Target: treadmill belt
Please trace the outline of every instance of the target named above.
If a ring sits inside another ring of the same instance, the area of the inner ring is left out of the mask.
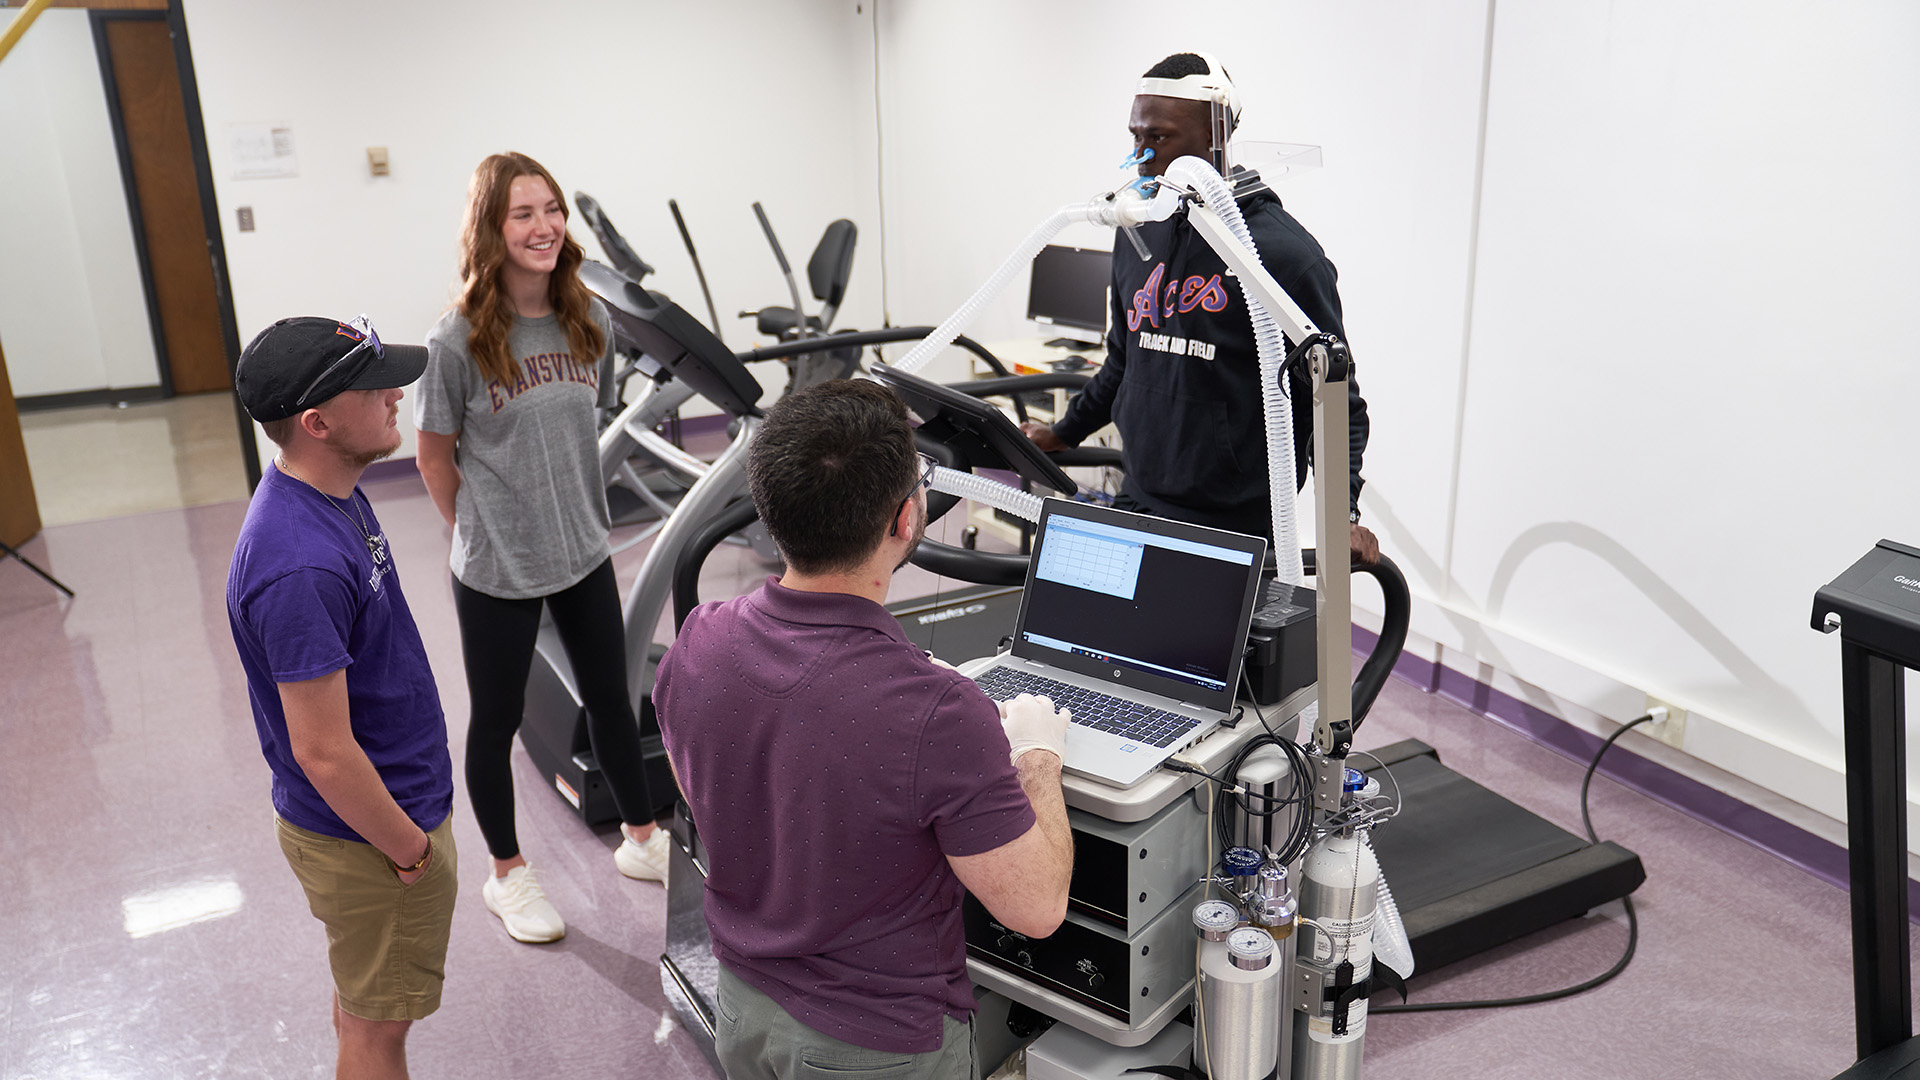
[[[1402,916],[1419,969],[1432,970],[1580,915],[1601,904],[1628,895],[1646,879],[1639,856],[1611,841],[1593,845],[1443,766],[1433,748],[1410,738],[1376,752],[1401,788],[1403,810],[1371,837],[1375,852]]]
[[[1586,847],[1585,841],[1443,766],[1436,757],[1423,755],[1392,765],[1392,778],[1401,786],[1403,811],[1373,835],[1374,848],[1397,901],[1403,908],[1420,907],[1465,891],[1493,879],[1505,877]],[[1424,852],[1445,852],[1445,858],[1413,857]]]

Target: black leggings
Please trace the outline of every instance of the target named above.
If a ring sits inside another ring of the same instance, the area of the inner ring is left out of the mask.
[[[474,813],[492,857],[505,860],[518,854],[510,757],[512,741],[523,717],[525,695],[543,604],[551,612],[588,714],[588,736],[622,820],[633,825],[651,823],[653,803],[647,787],[637,722],[628,697],[624,635],[615,577],[609,558],[574,586],[542,598],[502,599],[473,590],[454,579],[453,590],[471,706],[465,754],[465,779]]]

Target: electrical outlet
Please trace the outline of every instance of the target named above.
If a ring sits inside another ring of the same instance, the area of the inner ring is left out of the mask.
[[[1645,711],[1652,712],[1657,708],[1664,708],[1667,713],[1666,719],[1650,722],[1639,729],[1654,738],[1678,749],[1684,749],[1684,738],[1688,711],[1668,702],[1648,695]]]

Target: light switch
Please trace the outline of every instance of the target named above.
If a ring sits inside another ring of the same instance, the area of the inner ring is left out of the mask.
[[[371,176],[385,176],[390,174],[388,151],[386,147],[368,147],[367,152],[370,172]]]
[[[252,206],[242,206],[237,208],[238,229],[242,232],[250,232],[255,231],[254,213]]]

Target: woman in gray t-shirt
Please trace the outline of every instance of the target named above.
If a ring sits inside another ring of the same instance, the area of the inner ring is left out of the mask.
[[[543,606],[552,614],[587,712],[589,737],[625,824],[615,864],[628,876],[665,881],[667,835],[655,827],[627,680],[621,611],[608,543],[609,515],[596,449],[595,406],[613,406],[611,321],[577,276],[583,249],[566,233],[567,208],[550,173],[524,154],[488,156],[471,180],[461,242],[462,295],[428,336],[429,364],[415,395],[419,469],[436,506],[454,531],[450,559],[471,709],[464,764],[468,793],[492,859],[482,898],[516,940],[544,943],[565,935],[564,922],[545,897],[516,841],[510,761]]]

